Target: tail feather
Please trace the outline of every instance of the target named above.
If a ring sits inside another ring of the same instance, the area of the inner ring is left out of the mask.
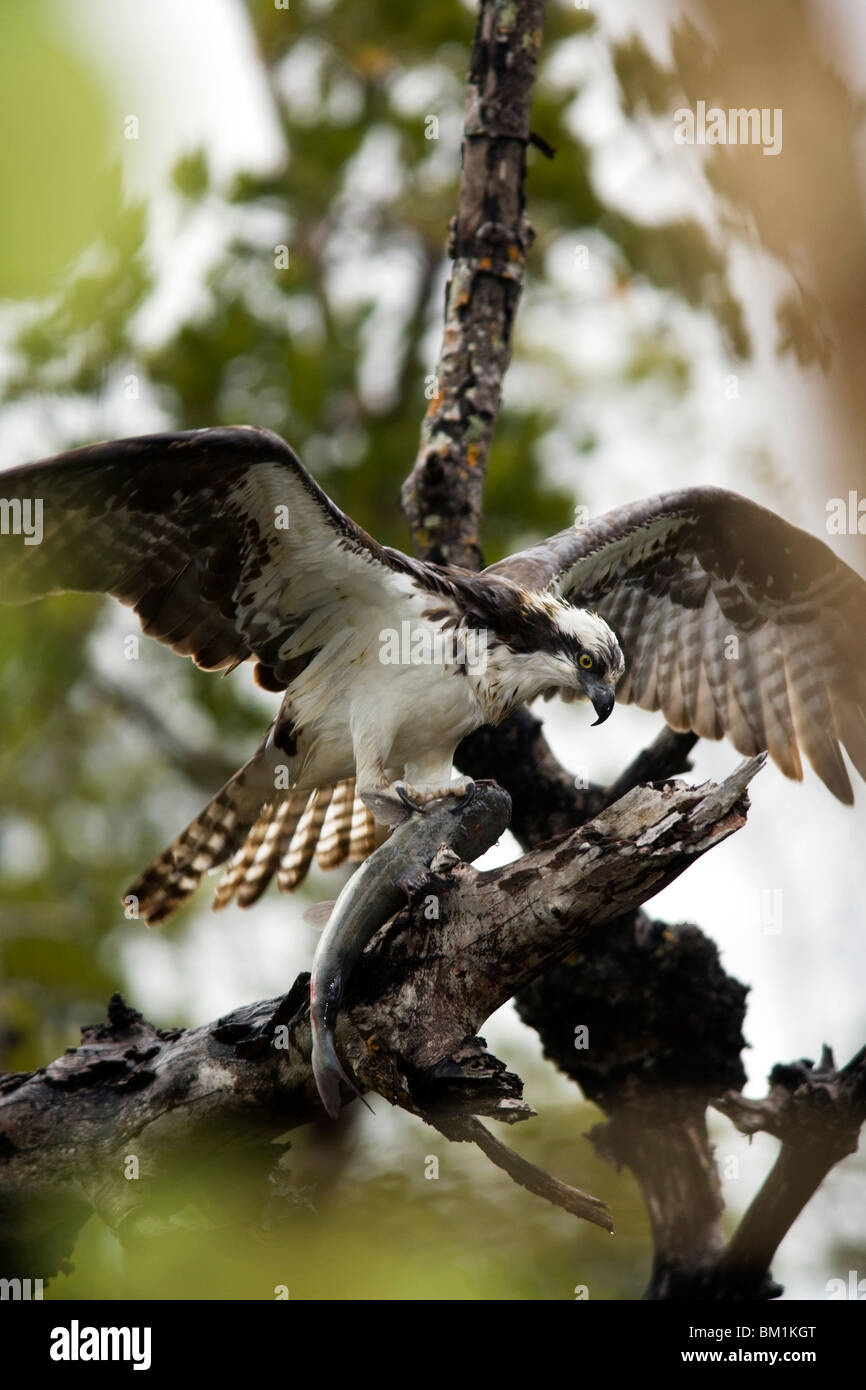
[[[217,888],[212,906],[215,911],[219,910],[230,902],[236,890],[254,861],[267,833],[272,807],[269,803],[260,815],[223,876]]]
[[[384,826],[378,826],[371,811],[359,797],[354,798],[348,853],[349,862],[360,862],[367,858],[387,836],[388,832]]]
[[[372,814],[356,796],[353,778],[312,791],[290,792],[277,801],[254,758],[220,790],[210,803],[149,868],[128,888],[126,896],[138,898],[138,914],[151,925],[164,921],[195,891],[205,873],[231,860],[217,888],[212,907],[218,911],[234,900],[241,908],[253,905],[276,875],[278,890],[290,893],[305,879],[314,857],[322,869],[365,859],[380,841]],[[268,792],[272,799],[262,804]]]
[[[236,889],[236,899],[239,907],[247,907],[258,901],[273,877],[284,854],[288,852],[299,825],[302,821],[309,798],[309,793],[305,791],[289,795],[281,805],[275,808],[265,808],[263,814],[269,821],[263,843],[246,870]]]
[[[315,855],[317,864],[321,869],[326,870],[339,865],[345,861],[349,853],[353,815],[354,793],[354,782],[342,782],[335,787],[318,839]]]
[[[260,760],[257,754],[227,782],[204,809],[126,891],[124,902],[131,897],[137,899],[138,914],[152,925],[164,920],[192,894],[207,871],[225,862],[245,839],[258,818],[268,783]]]
[[[294,890],[305,878],[313,859],[328,809],[334,794],[334,786],[316,788],[311,796],[289,849],[280,862],[278,876],[280,890],[285,892]]]

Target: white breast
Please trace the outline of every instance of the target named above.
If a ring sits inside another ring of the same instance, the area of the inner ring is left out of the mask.
[[[442,623],[422,617],[423,611],[439,605],[405,578],[395,576],[394,593],[376,607],[338,599],[328,614],[316,616],[316,640],[324,645],[304,673],[291,684],[285,698],[294,711],[300,733],[298,753],[306,762],[302,782],[312,786],[354,775],[356,749],[377,747],[385,765],[401,776],[403,766],[439,756],[445,761],[463,736],[485,721],[473,680],[464,674],[457,659],[462,653],[448,638]],[[312,634],[299,630],[295,643],[307,642]]]

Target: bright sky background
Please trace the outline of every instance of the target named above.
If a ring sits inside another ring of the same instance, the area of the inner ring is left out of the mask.
[[[587,383],[586,392],[562,408],[591,421],[600,449],[576,460],[564,434],[549,441],[547,466],[595,512],[643,495],[698,482],[715,482],[746,493],[814,532],[823,530],[827,492],[814,462],[822,458],[821,380],[775,358],[772,305],[782,277],[773,263],[743,246],[734,253],[734,277],[757,349],[753,363],[737,369],[740,394],[732,401],[724,390],[731,371],[711,322],[650,290],[633,289],[613,305],[605,292],[605,269],[590,247],[590,270],[576,273],[570,241],[543,248],[562,292],[554,305],[527,298],[519,326],[524,342],[556,342]],[[837,804],[810,773],[799,788],[768,767],[754,783],[750,824],[649,904],[649,912],[673,921],[696,920],[721,946],[725,968],[752,986],[748,1018],[750,1094],[761,1094],[769,1065],[805,1054],[816,1058],[825,1039],[843,1061],[864,1042],[866,957],[861,888],[866,793],[853,812]],[[140,325],[143,335],[156,339],[198,302],[199,279],[227,235],[226,225],[206,216],[178,235],[171,201],[163,191],[166,171],[180,154],[204,144],[217,176],[227,179],[239,168],[266,167],[282,157],[280,135],[254,61],[246,18],[236,0],[68,0],[61,13],[85,51],[110,77],[121,115],[138,114],[142,139],[119,143],[130,188],[154,197],[153,252],[162,270],[162,284]],[[249,914],[202,912],[184,939],[169,942],[157,933],[125,937],[127,961],[136,976],[138,1007],[171,1011],[173,993],[201,1021],[286,983],[308,963],[313,937],[287,902],[269,898]],[[643,217],[687,210],[712,221],[712,207],[691,150],[676,147],[648,122],[640,129],[621,115],[603,42],[582,40],[561,57],[564,68],[581,70],[586,85],[571,114],[575,127],[598,150],[596,174],[603,195]],[[658,719],[623,708],[600,730],[589,730],[585,712],[542,705],[553,747],[570,768],[604,782],[656,734]],[[625,393],[617,372],[634,321],[652,322],[675,322],[691,353],[695,382],[676,409],[651,385]],[[785,1246],[777,1271],[792,1297],[821,1297],[813,1262],[825,1225],[851,1235],[851,1213],[838,1210],[849,1179],[843,1171],[825,1186]],[[866,27],[858,0],[821,0],[827,46],[854,81],[866,70]],[[774,1147],[766,1138],[749,1147],[719,1121],[719,1153],[739,1156],[743,1177],[726,1188],[735,1207],[746,1203]],[[620,35],[637,26],[652,47],[664,54],[663,0],[621,0],[603,10]],[[484,1028],[493,1051],[507,1060],[518,1036],[539,1056],[537,1041],[508,1008]],[[730,745],[699,744],[694,779],[724,776],[740,760]],[[139,432],[163,423],[137,401],[128,421],[117,403],[117,434]],[[545,389],[544,378],[529,369],[509,376],[508,392]],[[381,1102],[366,1141],[381,1144],[382,1126],[405,1123]],[[544,1094],[541,1060],[522,1069],[530,1100]],[[781,931],[759,920],[761,896],[782,908]],[[27,421],[18,440],[23,459],[39,425]],[[855,542],[842,539],[836,548],[852,563],[859,561]],[[565,1101],[572,1087],[556,1081],[550,1094]]]

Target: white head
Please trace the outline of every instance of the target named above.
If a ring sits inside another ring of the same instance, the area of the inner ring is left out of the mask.
[[[518,617],[512,613],[508,631],[500,630],[488,660],[498,688],[498,698],[512,707],[551,689],[560,688],[575,698],[589,698],[598,714],[597,723],[603,722],[613,710],[616,684],[623,674],[625,663],[617,638],[605,620],[595,613],[548,595],[533,594],[525,597]]]

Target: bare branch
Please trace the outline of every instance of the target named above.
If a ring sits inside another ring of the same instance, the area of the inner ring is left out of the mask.
[[[650,746],[642,751],[604,793],[605,804],[610,805],[635,787],[645,782],[662,781],[690,770],[691,766],[688,756],[698,741],[698,735],[691,733],[678,733],[666,725]]]
[[[527,708],[521,707],[496,728],[485,726],[461,741],[455,760],[460,770],[474,778],[493,777],[511,795],[513,806],[511,829],[522,846],[528,849],[583,823],[643,782],[662,782],[691,769],[688,755],[698,738],[692,734],[680,734],[664,726],[651,745],[642,751],[609,788],[579,782],[561,766],[544,738],[542,724]]]
[[[458,211],[448,248],[454,264],[447,290],[443,341],[436,369],[437,391],[424,418],[418,457],[401,495],[419,553],[439,563],[452,563],[475,569],[481,566],[480,523],[487,458],[498,415],[502,382],[510,358],[514,317],[522,287],[525,259],[533,235],[524,214],[524,179],[532,94],[543,31],[545,0],[516,0],[507,6],[492,0],[481,0],[467,87]]]
[[[476,1034],[484,1019],[542,969],[657,891],[746,820],[745,787],[762,760],[751,760],[720,786],[638,788],[588,825],[488,874],[441,855],[421,898],[376,934],[351,978],[336,1033],[343,1058],[361,1084],[439,1126],[482,1114],[513,1123],[533,1113],[521,1099],[521,1082],[490,1054]],[[319,1105],[310,1067],[308,976],[302,975],[287,996],[239,1009],[217,1023],[184,1032],[156,1030],[116,999],[107,1026],[85,1029],[81,1046],[44,1069],[0,1080],[0,1243],[9,1274],[24,1259],[30,1273],[59,1259],[92,1209],[121,1234],[133,1232],[186,1153],[251,1146],[317,1117]],[[523,1184],[551,1199],[552,1182],[521,1167]],[[122,1164],[131,1153],[141,1163],[139,1182],[126,1182]],[[438,906],[438,926],[432,932],[428,909],[432,894]],[[497,1149],[495,1161],[512,1162]]]
[[[614,1224],[609,1208],[600,1200],[549,1175],[497,1140],[475,1117],[452,1122],[440,1121],[435,1125],[450,1141],[475,1143],[492,1163],[504,1171],[519,1185],[579,1218],[587,1220],[614,1234]]]
[[[721,1297],[735,1289],[739,1297],[754,1297],[766,1276],[779,1244],[826,1176],[837,1163],[857,1150],[860,1131],[866,1119],[866,1047],[837,1072],[831,1050],[825,1045],[819,1065],[806,1060],[774,1067],[770,1077],[770,1092],[764,1100],[754,1101],[733,1093],[714,1103],[743,1133],[768,1132],[783,1141],[774,1165],[718,1262],[716,1280]]]

